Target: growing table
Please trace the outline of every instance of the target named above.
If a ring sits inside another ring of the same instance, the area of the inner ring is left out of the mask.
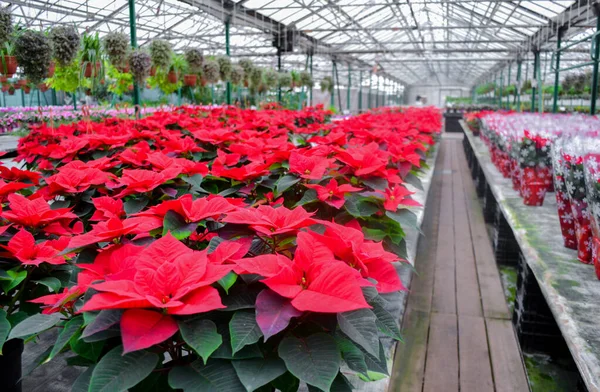
[[[487,192],[495,199],[498,211],[505,219],[521,251],[522,259],[531,270],[548,305],[580,373],[582,379],[589,391],[600,391],[600,282],[596,279],[593,266],[583,264],[577,261],[576,251],[565,248],[563,245],[554,193],[546,194],[543,206],[535,207],[525,206],[517,191],[513,190],[511,180],[504,178],[491,161],[487,146],[470,132],[465,123],[461,122],[466,137],[465,148],[471,156],[481,190]]]

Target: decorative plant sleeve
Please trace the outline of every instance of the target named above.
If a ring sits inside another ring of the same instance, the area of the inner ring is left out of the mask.
[[[589,215],[583,167],[583,154],[584,146],[581,139],[577,137],[573,137],[568,140],[564,140],[562,158],[565,163],[565,184],[568,195],[575,224],[575,231],[577,243],[578,259],[581,263],[591,264],[592,248],[592,236]]]
[[[592,151],[585,156],[584,163],[584,169],[585,181],[587,192],[587,198],[589,206],[589,213],[592,235],[592,261],[594,265],[597,278],[600,279],[600,263],[598,260],[600,240],[600,152],[600,145],[595,141],[590,140],[588,147]]]
[[[553,174],[555,193],[561,230],[564,242],[564,246],[571,249],[577,249],[577,243],[575,233],[575,224],[572,213],[569,195],[566,187],[565,176],[566,164],[562,156],[562,139],[558,139],[552,146],[551,156],[554,170]]]
[[[523,174],[521,184],[521,193],[523,197],[525,205],[534,206],[541,206],[546,193],[551,183],[551,171],[549,168],[549,140],[539,135],[534,135],[526,130],[519,146],[519,161]]]

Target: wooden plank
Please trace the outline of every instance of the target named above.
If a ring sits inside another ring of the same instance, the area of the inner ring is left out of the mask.
[[[490,239],[487,233],[487,228],[483,218],[482,208],[476,193],[475,187],[469,172],[466,158],[462,149],[458,156],[459,166],[459,170],[462,174],[462,178],[464,187],[467,215],[471,232],[472,241],[477,273],[484,316],[493,318],[510,319],[511,317],[505,298],[500,276],[493,252]]]
[[[498,319],[486,319],[490,354],[496,390],[498,392],[525,392],[529,391],[529,386],[523,361],[515,333],[511,321]]]
[[[453,187],[453,200],[455,247],[456,273],[456,291],[457,311],[459,315],[461,314],[475,316],[483,316],[482,309],[481,298],[473,250],[473,242],[468,218],[463,181],[463,172],[458,160],[458,154],[462,154],[460,147],[458,146],[453,151],[452,159],[454,172]]]
[[[423,392],[453,392],[459,390],[459,371],[457,317],[455,314],[432,313],[431,318],[424,383]]]
[[[437,246],[436,242],[438,229],[442,184],[444,176],[442,165],[445,152],[442,148],[438,155],[435,172],[432,181],[422,228],[424,234],[419,240],[415,265],[416,273],[412,278],[407,308],[402,324],[402,335],[405,340],[397,345],[390,382],[390,391],[405,392],[421,392],[422,388],[430,318],[431,304],[433,292],[434,265]]]
[[[430,320],[430,313],[413,309],[409,303],[403,322],[402,334],[405,341],[399,343],[396,350],[393,369],[391,375],[389,392],[421,392],[422,388],[426,357],[428,336]]]
[[[437,241],[437,247],[435,263],[435,270],[434,287],[432,309],[436,312],[456,314],[456,297],[454,249],[454,235],[452,191],[452,175],[446,175],[443,180],[442,189],[442,197],[440,211],[440,217]],[[444,172],[452,171],[451,156],[451,149],[454,142],[443,140],[442,146],[446,151],[443,168]]]
[[[465,315],[458,315],[459,349],[460,385],[461,392],[493,392],[494,389],[485,323],[484,318]]]

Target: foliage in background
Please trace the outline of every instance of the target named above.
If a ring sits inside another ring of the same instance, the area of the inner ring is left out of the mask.
[[[19,66],[23,67],[23,72],[32,83],[38,84],[47,76],[52,54],[52,49],[50,41],[47,36],[40,32],[27,30],[18,36],[15,42],[15,53]]]
[[[219,76],[221,81],[229,81],[232,69],[232,64],[231,59],[227,56],[218,56],[216,59],[219,66]]]
[[[131,74],[134,80],[139,84],[143,84],[145,80],[148,76],[150,72],[152,61],[150,56],[145,50],[141,49],[135,49],[131,51],[128,60]]]
[[[64,66],[59,64],[56,64],[54,75],[46,80],[46,82],[50,87],[60,91],[71,93],[75,92],[79,86],[80,82],[80,65],[76,59],[69,64]]]
[[[229,79],[233,85],[239,86],[243,81],[245,76],[244,69],[238,64],[236,64],[232,66],[232,67]]]
[[[126,34],[119,32],[115,31],[107,34],[104,38],[104,50],[108,57],[111,64],[116,67],[124,67],[129,55],[130,51],[130,37]]]
[[[202,53],[199,49],[195,48],[187,48],[184,53],[185,55],[185,59],[189,67],[189,72],[193,73],[197,73],[202,71],[203,69],[204,57]]]
[[[171,63],[173,52],[170,42],[163,40],[156,39],[151,42],[150,47],[150,54],[152,61],[152,65],[158,68],[167,70]]]
[[[133,81],[133,77],[131,73],[121,72],[116,66],[108,65],[106,73],[109,79],[107,90],[112,93],[121,96],[129,91],[130,86],[132,86]]]
[[[218,82],[220,77],[220,70],[219,63],[214,59],[209,58],[204,61],[202,68],[202,74],[205,81],[209,84],[213,84]]]
[[[76,29],[72,26],[65,25],[67,26],[57,26],[53,28],[50,33],[50,37],[52,44],[53,52],[53,56],[56,61],[57,65],[66,66],[72,63],[77,56],[80,45],[80,37]]]
[[[4,42],[5,43],[9,41],[13,33],[12,17],[11,13],[10,8],[6,7],[0,7],[0,46],[4,46]]]

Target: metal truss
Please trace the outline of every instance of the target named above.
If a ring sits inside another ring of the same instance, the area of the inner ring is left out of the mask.
[[[575,40],[595,25],[595,18],[591,12],[588,0],[567,1],[555,0],[504,0],[498,1],[465,0],[136,0],[138,43],[143,47],[156,38],[169,40],[178,51],[190,46],[198,47],[208,54],[223,54],[225,50],[224,20],[231,20],[231,55],[234,59],[245,57],[265,66],[277,66],[277,49],[272,46],[274,35],[290,32],[295,42],[294,52],[281,54],[284,69],[305,69],[307,53],[313,53],[313,70],[318,78],[332,74],[332,59],[336,60],[340,84],[345,85],[349,75],[354,83],[363,75],[363,85],[368,84],[370,74],[377,82],[381,76],[395,86],[431,83],[473,85],[518,57],[522,58],[535,47],[550,52],[555,45],[556,34],[560,26],[568,26],[568,34],[562,41]],[[117,30],[129,31],[128,0],[12,0],[10,5],[17,21],[30,28],[45,29],[57,24],[73,24],[81,31],[97,31],[101,35]],[[585,60],[586,48],[582,46],[565,55],[564,62]]]

